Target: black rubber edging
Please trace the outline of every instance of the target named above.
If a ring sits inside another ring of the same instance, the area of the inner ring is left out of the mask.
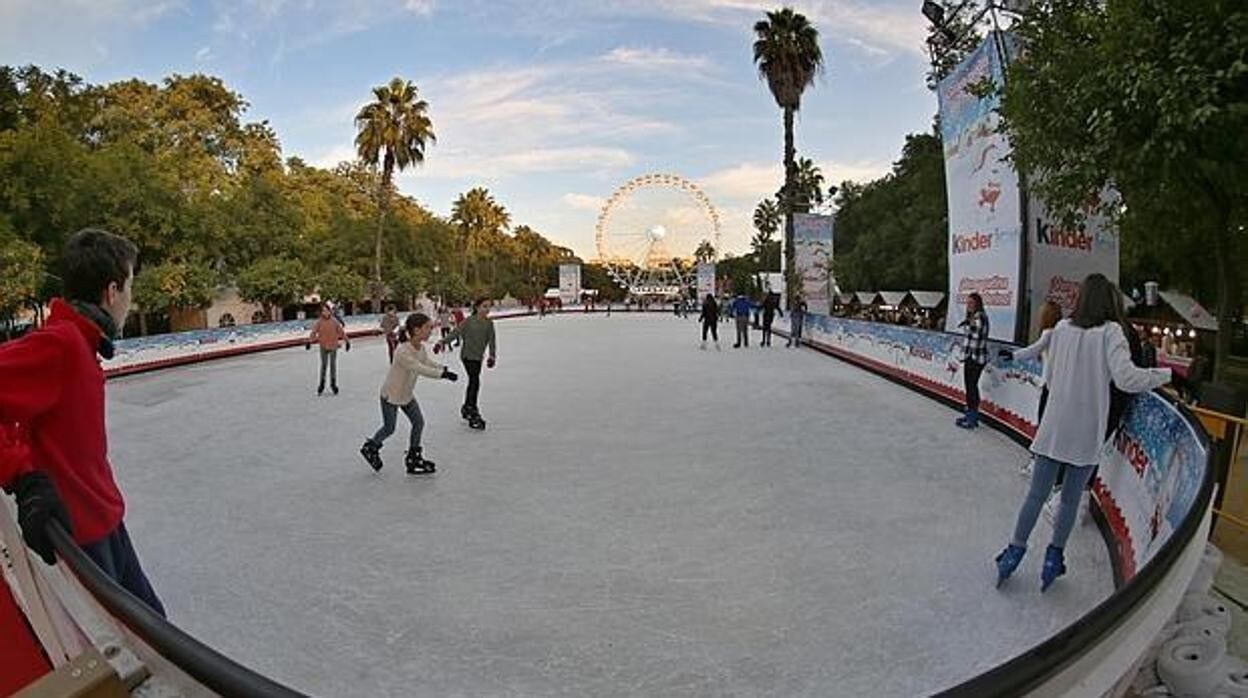
[[[237,663],[186,633],[155,612],[105,574],[78,546],[60,524],[54,521],[48,524],[48,533],[59,557],[100,604],[122,621],[154,650],[204,686],[223,696],[243,696],[259,698],[306,698],[305,695],[265,677]]]

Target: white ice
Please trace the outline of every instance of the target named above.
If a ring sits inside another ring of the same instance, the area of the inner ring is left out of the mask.
[[[694,319],[618,313],[499,320],[499,368],[485,372],[480,402],[489,430],[472,432],[458,416],[464,385],[420,379],[416,391],[426,417],[425,452],[440,468],[435,476],[406,476],[402,467],[406,420],[384,448],[385,470],[375,475],[358,454],[360,443],[379,425],[378,390],[387,366],[383,342],[363,339],[339,357],[340,396],[315,397],[317,353],[296,348],[115,380],[108,385],[111,458],[128,501],[127,523],[138,551],[174,622],[231,657],[295,688],[320,696],[909,696],[933,693],[995,666],[1065,627],[1112,592],[1107,552],[1093,524],[1077,526],[1068,550],[1069,574],[1042,596],[1037,575],[1051,529],[1041,519],[1026,559],[1004,591],[995,590],[992,559],[1005,543],[1027,483],[1017,473],[1024,449],[988,428],[969,433],[953,427],[954,411],[874,375],[809,350],[770,349],[699,351]]]

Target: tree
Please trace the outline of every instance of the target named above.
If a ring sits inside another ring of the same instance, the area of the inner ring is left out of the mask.
[[[754,30],[756,39],[753,45],[753,54],[761,78],[765,79],[778,106],[784,111],[784,155],[785,179],[781,204],[785,217],[784,253],[787,267],[792,269],[794,265],[793,216],[797,167],[795,161],[793,121],[794,115],[800,108],[801,96],[807,87],[812,86],[817,75],[823,70],[824,60],[818,41],[818,32],[805,16],[787,8],[766,13],[766,19],[755,23]]]
[[[378,215],[374,262],[373,295],[374,310],[378,307],[381,292],[382,236],[387,205],[391,194],[394,169],[403,170],[411,165],[423,163],[427,145],[436,141],[431,121],[427,114],[428,104],[418,97],[416,85],[396,77],[387,85],[375,87],[373,93],[376,101],[364,106],[355,117],[357,132],[355,143],[359,158],[375,168],[380,162],[382,175],[377,193]]]
[[[940,7],[942,20],[939,25],[930,24],[927,45],[931,62],[930,69],[926,77],[927,84],[930,89],[935,89],[939,82],[956,68],[982,41],[982,37],[972,20],[980,14],[979,3],[972,0],[936,0]]]
[[[487,190],[481,187],[476,187],[459,196],[453,204],[451,221],[459,230],[463,255],[463,273],[466,278],[471,267],[473,285],[480,285],[480,261],[493,253],[492,248],[498,245],[504,230],[510,226],[510,217],[505,208],[498,204]]]
[[[36,299],[43,280],[43,253],[39,247],[29,242],[0,235],[0,320],[4,321],[7,338],[12,319],[21,309]]]
[[[798,160],[793,207],[796,212],[808,213],[812,209],[823,205],[824,201],[823,187],[824,177],[819,167],[806,157]]]
[[[237,283],[240,294],[245,301],[262,303],[267,317],[273,318],[273,310],[297,302],[309,288],[310,275],[306,267],[301,261],[282,257],[267,257],[253,263],[238,276]]]
[[[352,270],[339,265],[332,265],[315,278],[315,286],[317,291],[322,299],[341,301],[357,301],[365,296],[367,288],[367,281],[364,277]]]
[[[1224,0],[1159,3],[1148,0],[1047,0],[1034,3],[1015,28],[1025,52],[1009,69],[1000,108],[1019,168],[1032,174],[1030,185],[1066,225],[1079,225],[1089,210],[1098,210],[1120,223],[1125,248],[1133,235],[1159,252],[1155,260],[1186,280],[1188,289],[1215,299],[1219,328],[1216,344],[1218,378],[1224,375],[1232,326],[1246,279],[1243,256],[1248,250],[1244,228],[1248,214],[1248,67],[1248,6]],[[1111,185],[1121,196],[1120,204],[1098,194]],[[1193,259],[1207,260],[1214,274]],[[1200,293],[1212,278],[1213,290]]]
[[[423,293],[432,291],[430,275],[427,271],[414,267],[408,267],[395,271],[391,276],[391,286],[394,293],[401,298],[409,307],[413,304],[414,298]]]
[[[713,262],[716,256],[717,252],[709,240],[703,240],[694,252],[694,257],[697,262],[702,263],[709,263]]]
[[[215,275],[207,265],[198,261],[167,261],[156,265],[143,267],[133,281],[133,297],[139,311],[139,319],[142,335],[147,333],[147,314],[154,312],[161,312],[171,315],[174,311],[205,308],[212,302],[217,285]]]

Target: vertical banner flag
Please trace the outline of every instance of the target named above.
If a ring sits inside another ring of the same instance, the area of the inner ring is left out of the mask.
[[[831,312],[831,303],[834,221],[832,216],[801,213],[794,213],[794,239],[796,272],[800,282],[800,291],[812,312]]]
[[[978,97],[968,90],[987,79],[999,85],[1004,77],[996,42],[1006,37],[992,34],[938,86],[940,122],[945,162],[949,215],[949,248],[948,257],[950,305],[945,329],[956,332],[968,294],[977,292],[981,294],[990,323],[990,338],[1008,341],[1014,340],[1020,300],[1019,277],[1022,226],[1018,175],[1006,158],[1012,149],[1005,135],[999,132],[998,96]]]
[[[577,264],[561,264],[559,268],[559,293],[561,303],[565,305],[573,304],[579,301],[581,294],[581,266]]]
[[[707,295],[716,295],[715,281],[716,267],[715,263],[699,263],[696,268],[697,280],[697,295],[699,302]]]
[[[1097,212],[1101,205],[1118,199],[1116,194],[1108,192],[1099,200],[1093,199],[1084,210],[1085,218],[1081,229],[1067,229],[1050,215],[1042,200],[1035,197],[1029,198],[1029,247],[1028,300],[1030,307],[1029,337],[1033,340],[1039,335],[1040,309],[1044,302],[1051,300],[1059,303],[1066,318],[1073,314],[1078,288],[1085,276],[1100,272],[1117,285],[1119,278],[1119,235],[1107,217]]]

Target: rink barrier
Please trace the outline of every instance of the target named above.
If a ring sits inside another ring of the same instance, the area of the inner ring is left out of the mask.
[[[1195,571],[1208,536],[1215,473],[1209,439],[1196,417],[1181,403],[1158,390],[1131,399],[1117,435],[1103,449],[1093,487],[1094,508],[1109,555],[1116,589],[1110,597],[1053,637],[1005,663],[939,694],[943,697],[1102,695],[1130,680],[1139,661],[1176,608]],[[958,408],[965,401],[960,364],[961,335],[811,314],[804,325],[803,344]],[[995,359],[998,350],[1015,346],[990,342],[990,363],[981,379],[981,412],[985,421],[1027,446],[1037,426],[1027,415],[1036,415],[1040,391],[1040,365],[1036,362],[1003,363]],[[1011,522],[1002,522],[1003,536]]]
[[[156,613],[106,575],[86,554],[57,521],[48,524],[48,532],[59,558],[94,599],[153,650],[199,684],[222,696],[245,696],[259,698],[305,698],[303,694],[274,681],[232,660],[196,639]]]

